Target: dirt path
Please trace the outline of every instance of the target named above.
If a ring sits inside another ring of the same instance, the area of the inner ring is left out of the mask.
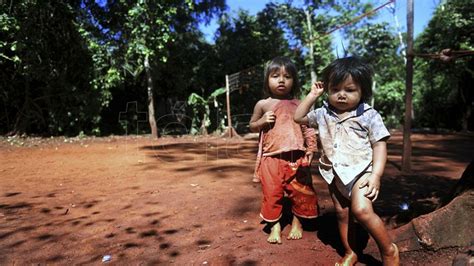
[[[192,265],[329,265],[339,258],[337,251],[340,247],[332,206],[325,185],[320,177],[315,175],[322,216],[315,221],[305,223],[304,239],[296,241],[284,240],[282,245],[268,245],[258,216],[261,198],[260,186],[250,182],[253,170],[256,147],[256,139],[233,140],[213,138],[167,137],[154,142],[145,137],[110,137],[108,138],[63,140],[65,139],[40,140],[2,139],[0,145],[0,264],[100,264],[104,255],[111,255],[110,264],[161,264]],[[377,211],[391,224],[390,218],[399,212],[399,204],[405,201],[428,210],[433,207],[436,200],[446,192],[446,186],[453,185],[473,156],[474,139],[472,135],[414,135],[413,166],[416,176],[400,176],[401,135],[396,132],[389,143],[389,162],[383,182],[382,198],[376,204]],[[451,263],[456,249],[432,254],[402,254],[402,263],[409,264]],[[364,264],[377,264],[378,254],[366,254]],[[288,234],[289,226],[284,227],[283,236]]]

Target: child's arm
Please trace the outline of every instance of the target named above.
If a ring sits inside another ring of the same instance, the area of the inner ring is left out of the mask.
[[[367,186],[367,190],[366,191],[365,196],[373,201],[377,199],[379,193],[380,187],[380,180],[383,174],[387,158],[387,149],[385,140],[380,140],[372,145],[373,151],[373,159],[372,172],[370,176],[360,184],[360,188]]]
[[[315,152],[317,152],[317,146],[316,131],[312,128],[311,128],[306,125],[301,125],[302,130],[305,141],[306,147],[307,148],[305,156],[308,163],[309,164],[311,164],[313,157]]]
[[[294,121],[299,124],[303,124],[307,125],[308,123],[308,119],[306,115],[308,114],[312,106],[315,102],[322,94],[324,90],[321,82],[315,82],[312,86],[310,93],[307,95],[299,105],[296,110],[294,116]]]
[[[261,100],[255,105],[254,110],[252,116],[250,120],[249,127],[251,132],[258,132],[271,124],[275,122],[275,116],[273,111],[268,111],[264,113],[264,109],[263,107],[265,102]]]

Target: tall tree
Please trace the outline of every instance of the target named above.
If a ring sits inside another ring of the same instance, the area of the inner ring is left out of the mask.
[[[303,60],[304,68],[302,69],[304,74],[303,78],[309,88],[310,83],[317,79],[317,75],[333,58],[331,44],[331,36],[325,34],[334,22],[334,15],[330,13],[335,11],[334,7],[336,6],[335,1],[315,0],[309,0],[304,2],[301,6],[295,6],[292,1],[287,1],[280,5],[278,9],[286,34],[289,39],[293,50],[300,51]]]
[[[61,1],[1,1],[0,6],[0,77],[2,88],[1,98],[4,112],[0,120],[2,131],[7,131],[11,134],[33,133],[64,134],[76,134],[82,131],[86,132],[98,125],[97,115],[100,111],[101,106],[99,93],[91,89],[88,82],[90,74],[90,57],[84,46],[84,40],[78,32],[75,23],[75,9],[77,2],[73,0],[67,4]]]
[[[203,20],[224,7],[223,0],[209,0],[197,2],[189,0],[176,0],[163,2],[140,0],[135,2],[109,1],[100,5],[93,1],[85,1],[85,7],[96,15],[89,22],[102,32],[107,31],[114,37],[118,47],[114,57],[121,58],[119,65],[134,76],[146,79],[149,121],[153,137],[159,136],[155,118],[155,93],[157,89],[154,85],[156,70],[160,64],[165,64],[169,57],[169,44],[175,41],[175,34],[180,27],[191,29],[196,26],[198,21]]]
[[[216,34],[215,47],[217,58],[217,65],[220,71],[215,74],[220,78],[222,87],[225,81],[225,75],[240,72],[241,81],[245,81],[245,85],[239,93],[235,93],[231,95],[231,102],[240,104],[231,104],[231,113],[241,115],[242,123],[248,124],[249,117],[245,115],[252,112],[252,106],[262,97],[263,79],[263,65],[269,60],[276,56],[287,55],[291,55],[288,42],[285,38],[283,29],[279,25],[279,21],[275,4],[269,3],[265,8],[254,16],[243,10],[239,10],[234,18],[230,13],[221,16]]]

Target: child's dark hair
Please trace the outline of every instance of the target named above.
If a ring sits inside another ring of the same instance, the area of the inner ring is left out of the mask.
[[[324,89],[327,93],[329,86],[338,86],[342,82],[350,75],[355,83],[359,85],[361,89],[362,94],[361,99],[362,102],[368,102],[372,96],[372,81],[373,71],[371,67],[367,64],[363,62],[360,58],[356,57],[347,57],[345,58],[341,58],[334,61],[325,68],[322,73],[322,78]]]
[[[263,85],[264,96],[267,97],[272,95],[269,86],[268,80],[270,75],[281,68],[284,67],[287,73],[289,73],[293,79],[293,85],[290,94],[293,98],[294,97],[299,94],[300,89],[300,85],[298,79],[297,69],[295,65],[290,58],[284,56],[276,57],[266,64],[264,76],[264,87]]]

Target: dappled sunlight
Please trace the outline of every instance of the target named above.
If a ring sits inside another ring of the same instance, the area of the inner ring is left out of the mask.
[[[144,259],[161,263],[213,262],[218,263],[260,263],[264,252],[278,252],[278,246],[268,246],[259,214],[262,197],[260,184],[251,182],[254,169],[257,144],[257,140],[234,140],[200,137],[157,140],[124,138],[114,140],[113,145],[105,141],[89,142],[88,149],[78,143],[61,146],[59,151],[53,148],[17,148],[9,151],[4,161],[8,167],[1,169],[0,206],[0,218],[4,221],[0,233],[0,248],[9,252],[7,257],[0,256],[0,261],[20,260],[20,253],[30,255],[21,259],[25,264],[41,261],[54,264],[67,262],[82,264],[99,263],[104,255],[111,255],[111,262],[135,263]],[[472,144],[463,137],[448,136],[447,141],[440,137],[432,135],[415,136],[415,174],[403,176],[390,162],[400,163],[400,140],[397,132],[389,144],[389,162],[386,173],[382,179],[381,193],[374,207],[391,229],[433,209],[459,177],[443,176],[447,172],[463,172],[463,158]],[[283,245],[293,252],[328,254],[335,259],[340,246],[334,224],[336,220],[326,184],[319,174],[316,159],[312,165],[313,183],[319,199],[320,217],[313,221],[303,221],[303,239]],[[282,221],[284,240],[290,228],[291,219],[287,208]],[[235,255],[242,253],[251,254],[244,259]],[[369,254],[364,260],[377,261]],[[73,249],[78,243],[82,246],[79,250]],[[309,248],[301,250],[302,245]]]

